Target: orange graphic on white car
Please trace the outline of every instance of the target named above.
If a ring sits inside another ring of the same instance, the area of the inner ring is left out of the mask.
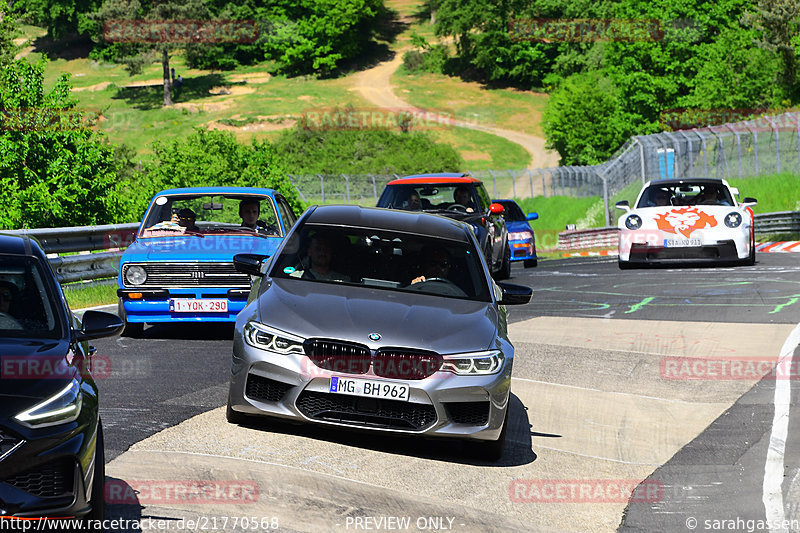
[[[664,214],[658,215],[655,219],[659,229],[666,232],[675,234],[679,233],[683,235],[687,238],[696,230],[716,226],[717,222],[714,217],[702,211],[695,207],[684,207],[686,208],[674,209]]]

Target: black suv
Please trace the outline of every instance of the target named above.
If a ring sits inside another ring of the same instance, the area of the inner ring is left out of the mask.
[[[124,324],[116,315],[95,311],[86,311],[81,323],[69,309],[60,286],[42,249],[35,240],[25,236],[0,234],[0,522],[5,517],[80,517],[103,520],[104,457],[102,428],[98,407],[98,390],[90,372],[94,349],[88,345],[87,340],[117,334]]]
[[[408,176],[393,180],[387,184],[378,202],[377,207],[434,213],[470,223],[474,228],[476,237],[485,256],[494,278],[500,280],[509,278],[511,271],[510,251],[508,245],[508,233],[503,216],[504,207],[500,204],[492,202],[482,182],[466,174],[447,173]]]

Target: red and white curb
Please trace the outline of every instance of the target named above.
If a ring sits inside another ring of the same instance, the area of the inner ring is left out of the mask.
[[[779,242],[775,242],[761,243],[756,245],[756,251],[763,253],[777,253],[796,252],[800,252],[800,241],[783,241]]]
[[[617,256],[619,255],[617,250],[604,250],[606,251],[583,252],[566,253],[561,256],[563,257],[583,257],[606,256]]]

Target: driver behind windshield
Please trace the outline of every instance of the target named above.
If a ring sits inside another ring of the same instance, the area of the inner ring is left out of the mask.
[[[411,280],[411,285],[422,282],[432,278],[440,278],[447,279],[450,272],[451,261],[447,252],[442,248],[433,248],[427,247],[423,249],[421,254],[423,258],[422,269],[422,274]]]
[[[454,198],[455,204],[459,204],[465,207],[467,212],[473,212],[474,210],[472,206],[471,198],[470,189],[462,185],[456,188],[454,192]]]
[[[252,229],[255,231],[266,231],[266,223],[258,219],[260,215],[260,201],[254,198],[241,200],[239,207],[239,215],[242,219],[241,226]]]

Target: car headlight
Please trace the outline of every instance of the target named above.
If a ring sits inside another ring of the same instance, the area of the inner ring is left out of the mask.
[[[303,344],[304,340],[303,338],[274,329],[257,322],[250,321],[245,324],[244,329],[244,338],[246,343],[256,348],[267,350],[283,354],[304,354]]]
[[[69,385],[51,397],[18,414],[14,418],[26,426],[34,428],[45,427],[72,422],[77,418],[82,406],[82,397],[80,383],[77,379],[73,379]]]
[[[533,233],[529,231],[523,231],[519,232],[515,232],[509,233],[509,240],[531,240],[533,237]]]
[[[147,273],[143,267],[137,265],[133,265],[128,267],[126,271],[125,276],[126,281],[132,285],[141,285],[145,283],[147,279]]]
[[[625,225],[628,229],[633,230],[639,229],[642,224],[641,218],[637,215],[629,215],[625,221]]]
[[[487,375],[499,372],[502,367],[504,359],[501,351],[495,350],[490,351],[443,356],[444,360],[440,370],[447,371],[460,375]]]
[[[735,228],[741,225],[742,221],[742,216],[737,212],[731,212],[725,216],[724,221],[725,225],[730,228]]]

